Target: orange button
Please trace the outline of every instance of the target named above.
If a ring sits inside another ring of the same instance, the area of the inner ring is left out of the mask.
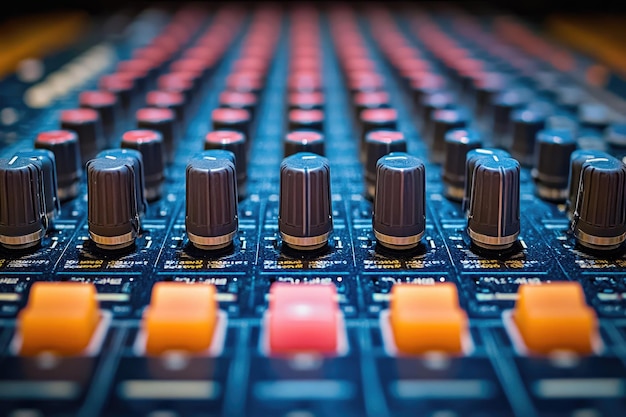
[[[549,284],[539,285],[520,285],[518,292],[518,299],[513,314],[513,319],[528,349],[533,352],[545,354],[553,350],[571,350],[582,354],[591,353],[592,349],[592,338],[596,331],[597,322],[594,310],[586,305],[583,289],[578,282],[555,282]]]
[[[406,284],[397,284],[393,286],[391,294],[390,311],[390,321],[397,348],[403,354],[422,354],[429,351],[441,351],[452,354],[458,354],[462,352],[462,337],[467,330],[468,322],[466,314],[459,306],[457,290],[453,283],[443,283],[432,286],[426,286]]]
[[[311,352],[323,354],[331,354],[336,353],[338,346],[338,307],[336,290],[333,285],[294,285],[282,283],[274,283],[270,290],[269,317],[268,326],[270,351],[274,354],[290,354],[304,352]]]
[[[100,314],[96,297],[95,285],[71,282],[56,283],[48,282],[37,282],[32,285],[27,305],[20,313],[18,317],[18,324],[22,339],[22,343],[20,351],[21,355],[33,355],[46,351],[51,351],[60,355],[77,355],[86,349],[100,320]]]
[[[213,285],[198,285],[175,282],[158,282],[153,286],[150,304],[143,318],[143,328],[147,335],[146,346],[146,354],[157,355],[169,350],[181,350],[189,352],[201,352],[206,350],[210,347],[217,320],[218,306],[215,299],[216,291]]]

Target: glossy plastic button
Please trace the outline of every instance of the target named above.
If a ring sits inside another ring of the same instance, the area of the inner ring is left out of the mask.
[[[159,282],[154,285],[152,292],[150,305],[143,318],[143,326],[147,336],[146,343],[146,353],[150,355],[158,355],[170,350],[181,350],[189,352],[201,352],[206,350],[210,347],[217,321],[218,306],[215,300],[216,291],[214,286],[208,285],[192,285],[184,283],[170,282]]]
[[[34,355],[46,351],[50,351],[60,355],[77,355],[87,348],[100,319],[95,286],[91,284],[68,282],[61,283],[43,282],[33,283],[27,305],[18,316],[19,327],[22,339],[20,354],[25,355]]]
[[[459,354],[462,350],[462,337],[467,330],[468,322],[466,314],[459,306],[458,296],[456,286],[450,283],[445,283],[432,286],[410,285],[394,285],[391,295],[390,312],[390,322],[398,351],[404,354],[421,354],[431,351],[441,351],[451,354]]]

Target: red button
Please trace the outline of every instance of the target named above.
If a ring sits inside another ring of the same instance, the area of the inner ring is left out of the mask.
[[[302,144],[308,144],[316,142],[323,141],[324,140],[323,136],[319,132],[313,131],[295,131],[287,134],[285,138],[287,142],[292,142]]]
[[[190,90],[193,86],[192,80],[188,77],[179,73],[170,73],[159,76],[157,81],[157,85],[160,90],[172,92],[184,92]]]
[[[388,93],[383,91],[376,92],[361,92],[357,93],[354,97],[354,101],[355,105],[360,106],[370,106],[388,104],[390,100]]]
[[[196,58],[185,58],[173,62],[170,66],[170,70],[174,73],[185,72],[195,73],[199,75],[203,73],[208,67],[207,63],[204,60]]]
[[[257,100],[256,96],[252,93],[241,92],[231,91],[223,91],[219,97],[219,101],[220,105],[231,105],[250,106],[256,104]]]
[[[289,104],[294,107],[311,107],[320,106],[324,104],[324,97],[323,93],[319,92],[295,92],[289,94]]]
[[[79,96],[79,102],[81,106],[92,108],[97,108],[105,106],[110,106],[115,104],[117,100],[115,95],[113,93],[106,91],[82,91]]]
[[[131,90],[133,88],[134,80],[131,78],[122,74],[109,74],[101,77],[99,81],[99,87],[104,90],[114,92]]]
[[[205,142],[210,144],[229,145],[227,144],[237,143],[245,140],[244,136],[241,132],[226,130],[216,130],[208,133],[205,138]]]
[[[248,120],[250,116],[248,111],[243,109],[227,108],[219,108],[212,111],[212,120],[215,122],[220,122],[233,123],[242,122]]]
[[[320,122],[324,120],[324,115],[323,111],[319,110],[314,110],[294,109],[289,112],[289,121],[293,122],[304,123],[311,123]]]
[[[386,144],[404,140],[404,136],[402,132],[386,130],[379,130],[368,133],[367,138],[371,141],[382,143],[386,143]]]
[[[272,354],[289,354],[307,352],[326,354],[336,353],[338,346],[338,322],[339,310],[335,286],[329,285],[295,285],[280,283],[274,283],[270,290],[269,317],[268,323],[269,345]]]

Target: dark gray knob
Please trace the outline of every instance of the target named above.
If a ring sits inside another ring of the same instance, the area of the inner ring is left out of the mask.
[[[457,96],[451,92],[447,91],[435,91],[437,92],[430,93],[423,96],[417,106],[417,112],[420,114],[421,124],[420,132],[423,136],[428,137],[432,128],[432,115],[436,110],[441,109],[453,108],[458,101]]]
[[[475,245],[488,249],[499,250],[510,248],[518,237],[520,230],[520,184],[519,180],[520,172],[520,164],[513,158],[501,158],[495,155],[479,159],[474,169],[468,219],[468,233]]]
[[[521,108],[529,102],[532,98],[532,91],[524,88],[514,88],[500,92],[492,98],[493,117],[493,132],[494,144],[503,145],[506,141],[506,137],[512,132],[512,122],[511,115],[514,110]]]
[[[407,145],[403,133],[398,131],[386,130],[380,130],[368,133],[366,137],[365,148],[366,155],[365,170],[365,176],[367,188],[367,194],[369,198],[374,199],[377,174],[377,162],[383,156],[393,152],[407,152]]]
[[[611,157],[588,159],[582,166],[580,174],[580,182],[572,224],[572,229],[577,240],[580,244],[589,248],[603,250],[615,249],[626,240],[626,166],[618,159]]]
[[[610,158],[610,155],[600,150],[581,150],[583,149],[574,151],[571,155],[568,179],[567,215],[570,220],[573,219],[580,182],[580,175],[583,165],[587,160],[597,158]]]
[[[482,147],[482,142],[480,134],[476,131],[471,129],[454,129],[447,133],[445,139],[445,160],[442,169],[442,177],[445,187],[445,196],[456,201],[462,201],[464,194],[465,173],[466,165],[466,158],[469,151]]]
[[[121,103],[119,103],[116,95],[108,91],[93,90],[91,91],[84,91],[79,94],[79,103],[82,108],[87,108],[92,109],[98,112],[102,127],[103,136],[105,139],[105,146],[113,146],[116,139],[115,135],[117,130],[117,127],[120,122],[121,114]]]
[[[80,147],[80,153],[83,163],[94,157],[98,151],[104,147],[104,139],[101,121],[99,115],[95,110],[86,108],[72,109],[61,111],[61,129],[74,131],[77,135]]]
[[[137,151],[141,154],[144,169],[145,191],[145,196],[148,201],[153,201],[161,197],[162,187],[164,176],[164,168],[165,162],[163,137],[159,132],[151,130],[144,130],[138,129],[128,131],[123,134],[121,146],[126,149],[132,149]]]
[[[589,102],[579,104],[578,113],[578,117],[582,128],[586,128],[593,129],[597,131],[602,131],[611,123],[611,116],[608,107],[603,104],[590,102]]]
[[[468,152],[466,156],[464,188],[464,194],[462,204],[462,210],[468,213],[469,209],[469,205],[473,188],[473,180],[474,170],[480,159],[484,157],[490,157],[494,155],[501,159],[511,157],[509,153],[503,150],[495,148],[478,148]]]
[[[475,95],[475,116],[479,119],[485,119],[492,109],[491,104],[495,95],[504,90],[510,82],[509,78],[505,73],[491,72],[484,72],[480,77],[473,80],[473,88]]]
[[[569,130],[557,130],[551,129],[538,132],[535,148],[535,161],[531,176],[535,179],[537,195],[546,200],[557,202],[566,200],[568,193],[568,183],[571,154],[575,151],[577,146],[573,136]]]
[[[243,133],[232,130],[217,130],[208,133],[205,137],[205,141],[204,146],[205,150],[223,150],[231,152],[236,160],[234,162],[237,175],[237,188],[240,200],[246,195],[247,169],[247,147],[246,138]]]
[[[134,173],[135,184],[134,189],[136,193],[137,210],[140,217],[144,216],[147,210],[148,205],[145,196],[145,180],[142,154],[138,151],[131,149],[111,149],[100,152],[97,156],[98,158],[121,159],[128,159],[133,169]]]
[[[220,249],[230,245],[238,229],[237,176],[234,162],[235,158],[232,152],[223,150],[208,150],[197,155],[190,160],[186,169],[186,232],[191,243],[199,249],[208,250]]]
[[[418,245],[425,231],[425,166],[420,159],[403,152],[395,152],[381,157],[377,164],[377,175],[373,217],[373,223],[374,233],[378,241],[384,246],[394,249],[409,249]]]
[[[137,200],[135,172],[131,158],[118,158],[100,157],[89,161],[86,166],[87,174],[88,198],[88,225],[90,238],[99,248],[111,250],[124,248],[133,245],[140,229]]]
[[[60,213],[61,208],[57,193],[56,163],[54,154],[50,151],[43,149],[38,149],[34,150],[17,152],[15,156],[27,158],[39,162],[42,172],[42,190],[44,197],[45,211],[49,228],[53,221]]]
[[[173,162],[176,144],[179,134],[174,111],[168,108],[143,108],[136,111],[137,128],[142,129],[154,130],[160,133],[163,139],[164,144],[165,160],[168,164]]]
[[[82,166],[79,146],[77,136],[75,132],[67,130],[53,130],[39,133],[35,141],[35,148],[40,149],[46,149],[50,151],[54,154],[56,165],[57,189],[58,198],[62,201],[65,201],[75,197],[78,193],[78,187],[80,178],[82,174]]]
[[[283,241],[292,248],[304,250],[312,250],[322,247],[326,244],[333,227],[332,216],[330,180],[330,168],[327,159],[319,155],[311,153],[298,153],[284,159],[280,168],[280,188],[278,226]]]
[[[556,88],[556,101],[559,106],[565,110],[573,114],[577,114],[579,105],[586,99],[585,91],[576,86],[572,85],[566,85]]]
[[[40,244],[47,230],[47,222],[45,214],[45,203],[43,193],[43,175],[40,162],[29,158],[15,156],[10,159],[0,159],[0,244],[9,249],[24,249]]]
[[[546,116],[543,112],[526,108],[517,110],[513,112],[512,117],[513,127],[512,136],[511,153],[515,159],[524,165],[531,166],[533,162],[536,137],[539,131],[545,129]]]
[[[445,137],[448,132],[454,129],[463,128],[467,126],[469,122],[469,114],[465,108],[456,108],[435,110],[432,115],[432,127],[431,144],[430,157],[433,162],[439,163],[443,163],[445,159]]]
[[[285,137],[284,142],[284,156],[287,157],[300,152],[308,152],[324,156],[325,152],[324,136],[320,132],[309,130],[300,130],[298,131],[289,132]]]

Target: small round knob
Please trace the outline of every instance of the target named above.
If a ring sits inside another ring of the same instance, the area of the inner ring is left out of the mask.
[[[528,166],[532,165],[533,161],[536,137],[538,132],[545,128],[546,116],[543,112],[526,108],[514,111],[512,115],[513,127],[512,135],[513,139],[511,146],[511,155],[523,164]]]
[[[115,94],[108,91],[102,91],[95,90],[91,91],[84,91],[80,93],[79,98],[80,107],[92,109],[98,112],[102,127],[103,136],[105,140],[105,146],[110,146],[114,145],[115,135],[120,120],[121,106]]]
[[[198,249],[209,250],[220,249],[230,245],[237,231],[238,226],[237,183],[233,152],[221,150],[209,150],[201,153],[192,158],[189,162],[186,169],[186,231],[189,239]]]
[[[135,184],[134,188],[136,195],[137,210],[140,217],[144,216],[147,210],[148,205],[145,196],[145,178],[142,154],[138,151],[131,149],[111,149],[100,152],[97,156],[98,158],[119,159],[127,159],[132,167],[134,174]]]
[[[170,109],[164,108],[143,108],[136,111],[137,128],[142,129],[153,130],[159,132],[163,138],[165,159],[166,163],[172,163],[174,159],[175,148],[178,135],[176,121],[174,112]]]
[[[75,197],[78,193],[78,186],[82,171],[80,152],[77,136],[75,132],[66,130],[53,130],[39,133],[35,141],[35,148],[50,150],[54,155],[56,164],[57,184],[57,189],[58,197],[61,201],[65,201]]]
[[[510,154],[503,150],[495,148],[477,148],[479,149],[470,150],[466,156],[464,186],[464,194],[462,204],[462,210],[467,213],[469,210],[469,205],[473,188],[473,180],[474,170],[480,159],[484,157],[491,157],[493,154],[499,158],[509,158]]]
[[[430,156],[433,162],[442,163],[445,159],[445,137],[448,132],[454,129],[463,128],[467,126],[469,122],[469,114],[462,108],[453,108],[449,109],[443,109],[435,110],[432,115],[432,122],[431,149]]]
[[[578,197],[578,192],[580,184],[580,176],[583,164],[588,160],[598,158],[610,158],[610,155],[600,150],[582,150],[576,150],[571,154],[568,179],[568,185],[567,208],[568,206],[567,216],[571,221],[573,218],[576,205],[576,201]]]
[[[327,159],[319,155],[310,153],[298,153],[284,159],[280,168],[280,197],[278,223],[281,236],[284,242],[289,246],[295,249],[306,250],[313,250],[325,246],[333,226],[332,221],[331,193],[330,188],[330,168]]]
[[[626,240],[626,166],[618,159],[611,157],[589,159],[583,163],[580,174],[580,183],[572,223],[572,229],[576,238],[581,245],[592,249],[605,250],[615,249]]]
[[[232,152],[237,175],[237,188],[240,200],[246,195],[247,181],[247,143],[246,138],[243,133],[232,130],[217,130],[208,133],[205,137],[204,150],[223,150]]]
[[[284,156],[287,157],[300,152],[314,153],[323,156],[325,152],[324,136],[320,132],[300,130],[298,131],[289,132],[285,137],[284,144]]]
[[[558,202],[566,200],[568,193],[568,179],[571,155],[576,149],[576,143],[569,130],[543,130],[538,133],[535,148],[535,161],[532,176],[536,183],[536,190],[538,195],[545,200]]]
[[[626,147],[626,123],[616,123],[607,128],[605,134],[606,142],[613,146],[622,148]]]
[[[165,162],[163,140],[162,136],[158,131],[137,129],[128,131],[123,134],[121,146],[126,149],[133,149],[141,153],[143,163],[145,178],[145,196],[148,201],[153,201],[161,197],[162,187],[164,176],[164,168]]]
[[[407,152],[407,144],[403,134],[399,131],[381,130],[368,133],[366,137],[365,148],[366,155],[365,170],[365,177],[367,188],[367,194],[369,198],[374,198],[375,192],[377,173],[377,162],[382,157],[393,152]]]
[[[136,180],[133,164],[131,158],[113,158],[101,157],[90,160],[86,165],[88,193],[88,224],[90,239],[100,248],[110,250],[125,248],[134,244],[140,228],[136,187]]]
[[[45,203],[43,193],[43,182],[41,166],[40,162],[27,158],[15,156],[10,159],[0,159],[0,244],[9,249],[24,249],[40,244],[47,230],[47,223],[45,213]]]
[[[479,159],[474,169],[473,180],[468,219],[468,233],[473,242],[478,246],[492,250],[502,250],[511,247],[518,237],[520,230],[520,211],[519,207],[520,197],[520,164],[513,158],[501,158],[495,155]]]
[[[43,149],[36,149],[34,150],[17,152],[14,156],[28,158],[39,163],[42,172],[42,180],[41,187],[44,197],[44,201],[46,216],[49,228],[55,219],[60,213],[61,209],[57,191],[57,184],[56,163],[54,154],[50,151]]]
[[[480,135],[477,131],[470,129],[454,129],[447,133],[445,139],[445,160],[442,169],[442,177],[445,187],[445,196],[456,201],[462,201],[464,194],[465,173],[467,152],[482,147],[482,141]]]
[[[426,216],[425,201],[425,166],[420,159],[402,152],[394,152],[380,158],[377,163],[377,173],[373,217],[373,227],[376,238],[382,245],[394,249],[409,249],[418,245],[424,233]]]
[[[86,108],[65,110],[61,112],[61,129],[75,132],[78,138],[78,142],[80,146],[80,153],[83,163],[94,157],[98,151],[104,147],[104,139],[101,122],[99,115],[95,110]]]

